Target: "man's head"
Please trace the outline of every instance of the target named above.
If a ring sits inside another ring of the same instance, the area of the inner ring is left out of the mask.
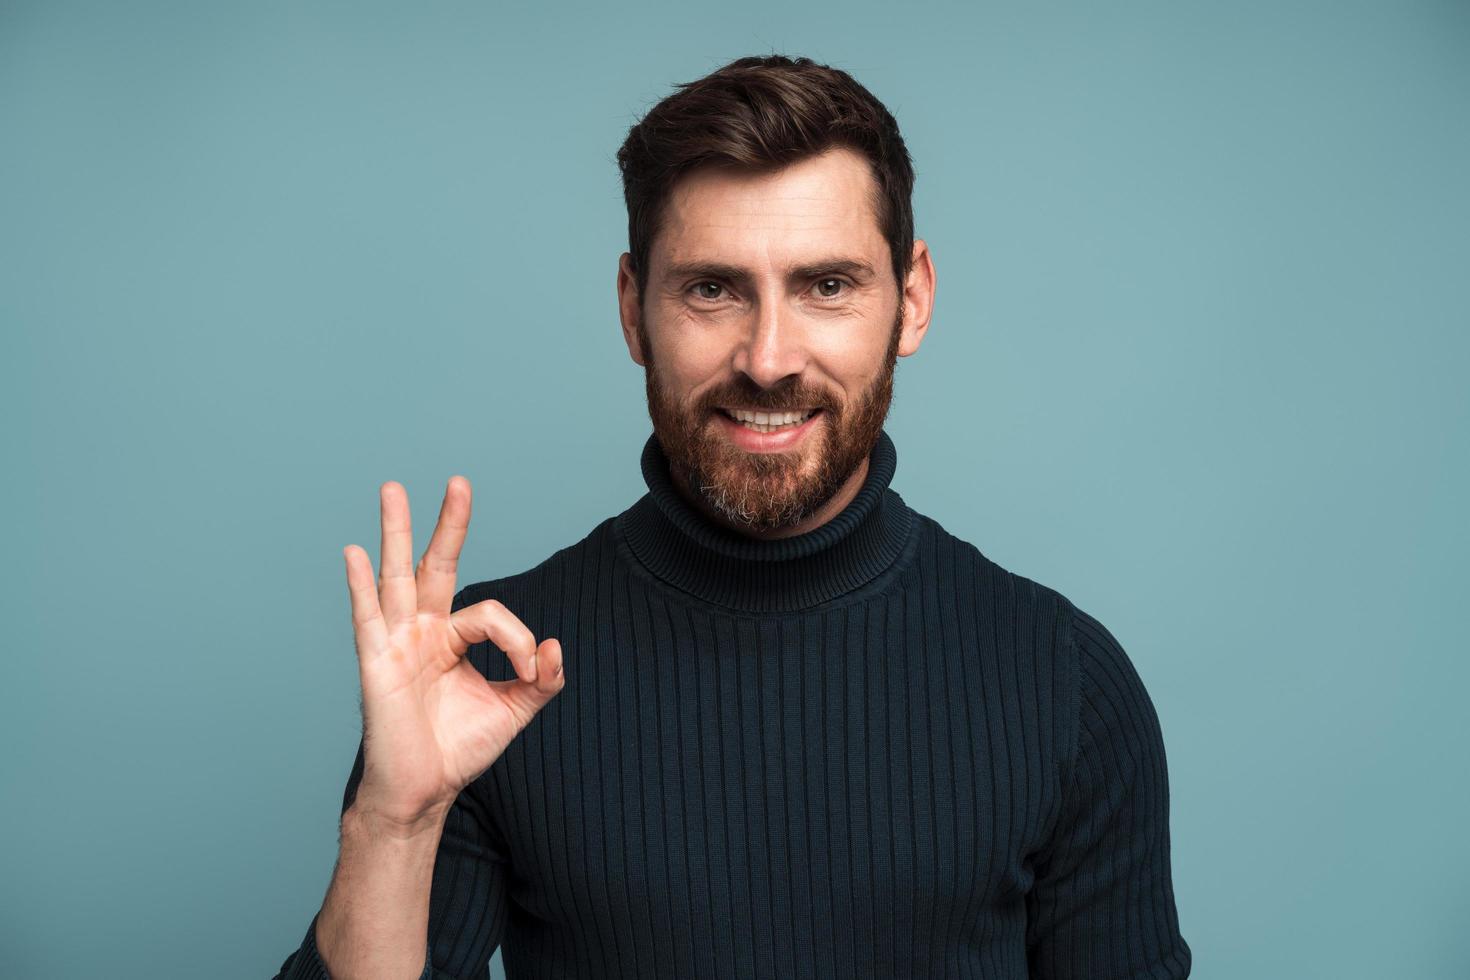
[[[621,256],[617,283],[624,336],[634,361],[645,367],[650,416],[674,477],[719,517],[752,533],[778,535],[821,523],[856,492],[890,403],[895,359],[917,351],[931,312],[935,274],[925,244],[912,238],[912,168],[896,124],[885,108],[846,73],[797,58],[743,58],[679,90],[653,108],[631,132],[618,154],[629,212],[630,252]],[[748,413],[795,413],[747,426]]]

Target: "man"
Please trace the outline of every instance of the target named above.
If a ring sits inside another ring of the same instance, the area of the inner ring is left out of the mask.
[[[912,168],[893,116],[848,74],[798,58],[743,58],[669,96],[632,129],[621,151],[631,249],[620,257],[617,290],[624,340],[645,375],[653,431],[641,458],[649,493],[531,571],[453,590],[470,511],[469,483],[451,478],[435,531],[415,570],[404,488],[383,484],[381,579],[360,547],[345,549],[363,691],[364,736],[344,795],[340,857],[322,908],[281,977],[482,977],[497,945],[509,977],[812,977],[1185,978],[1192,956],[1179,931],[1171,883],[1165,755],[1154,707],[1122,648],[1102,625],[1055,591],[1007,571],[908,506],[890,488],[897,450],[883,431],[896,359],[918,350],[930,320],[936,277],[926,244],[912,236]]]

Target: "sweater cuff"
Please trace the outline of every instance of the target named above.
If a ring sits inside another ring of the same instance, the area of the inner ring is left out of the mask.
[[[293,958],[289,968],[282,976],[281,980],[332,980],[320,955],[315,942],[315,930],[318,916],[314,916],[301,946]],[[424,967],[416,980],[432,980],[432,959],[426,952]]]
[[[316,916],[314,916],[301,945],[291,959],[288,966],[281,975],[280,980],[331,980],[318,951],[315,941]]]

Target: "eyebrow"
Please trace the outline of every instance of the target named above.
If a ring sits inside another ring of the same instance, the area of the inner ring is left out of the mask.
[[[749,271],[741,267],[722,262],[698,260],[673,264],[664,276],[666,281],[700,278],[718,279],[733,283],[748,283],[753,277]],[[839,257],[832,257],[788,268],[788,279],[798,281],[814,278],[825,274],[838,273],[848,275],[862,283],[873,279],[874,273],[872,266],[861,260]]]

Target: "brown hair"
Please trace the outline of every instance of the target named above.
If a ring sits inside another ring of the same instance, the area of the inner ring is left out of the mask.
[[[880,229],[889,245],[893,270],[900,294],[910,267],[914,237],[911,197],[914,178],[911,160],[893,115],[867,89],[842,70],[815,63],[810,58],[772,55],[740,58],[697,80],[677,85],[678,91],[659,102],[632,128],[617,154],[629,220],[629,250],[641,302],[647,286],[650,250],[673,185],[689,171],[704,164],[722,164],[759,169],[776,168],[842,145],[866,156],[877,185],[874,206]]]

